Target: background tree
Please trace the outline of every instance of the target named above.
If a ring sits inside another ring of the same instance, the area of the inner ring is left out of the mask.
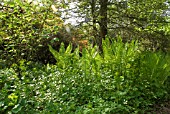
[[[168,8],[169,4],[166,0],[150,0],[146,1],[142,0],[121,0],[117,1],[109,0],[89,0],[91,1],[86,0],[80,1],[78,1],[78,3],[79,9],[77,10],[81,15],[84,14],[83,17],[90,19],[87,24],[87,21],[85,21],[86,25],[88,24],[90,30],[93,34],[95,39],[93,40],[100,46],[101,46],[102,38],[104,38],[106,34],[109,36],[113,37],[120,36],[122,37],[124,41],[128,41],[132,39],[137,39],[147,47],[146,45],[153,49],[159,49],[159,48],[163,49],[166,47],[168,47],[167,42],[169,42],[169,35],[167,31],[168,29],[165,30],[164,27],[168,25],[168,21],[166,16],[164,16],[165,12]]]
[[[141,41],[141,43],[149,43],[149,47],[151,46],[154,48],[161,48],[166,47],[165,42],[169,41],[168,40],[169,35],[164,31],[161,29],[168,23],[166,19],[163,15],[163,14],[168,7],[168,5],[166,5],[164,0],[156,1],[150,1],[136,0],[134,1],[126,1],[118,2],[115,4],[110,5],[112,10],[109,10],[110,14],[116,13],[116,11],[118,15],[114,14],[115,15],[109,15],[109,23],[113,23],[116,25],[110,24],[109,28],[112,33],[113,29],[115,33],[121,35],[122,38],[126,41],[130,39],[137,39]],[[158,45],[159,43],[159,47]]]

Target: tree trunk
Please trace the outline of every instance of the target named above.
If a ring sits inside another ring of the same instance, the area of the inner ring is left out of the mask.
[[[93,31],[97,31],[96,24],[96,20],[97,22],[96,17],[96,12],[95,14],[96,7],[95,9],[96,5],[96,0],[92,0],[91,3],[91,9],[92,17],[93,21],[92,19],[93,25]]]
[[[90,4],[91,6],[92,22],[93,26],[92,24],[93,28],[93,33],[94,39],[92,39],[92,43],[93,45],[97,44],[97,40],[95,39],[97,39],[97,35],[98,31],[96,26],[97,20],[97,16],[98,14],[96,12],[97,8],[96,10],[96,0],[91,0]]]
[[[102,39],[105,39],[105,37],[107,34],[107,10],[108,0],[100,0],[100,23],[99,21],[100,29],[100,36],[98,40],[98,44],[101,51],[102,49]]]

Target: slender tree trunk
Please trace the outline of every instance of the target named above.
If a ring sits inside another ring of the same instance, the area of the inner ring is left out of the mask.
[[[97,29],[96,25],[97,21],[96,6],[96,0],[91,0],[90,4],[91,6],[92,22],[93,26],[92,24],[93,28],[93,33],[94,39],[91,40],[93,40],[92,43],[93,45],[97,44],[97,39],[96,41],[97,37]]]
[[[91,10],[93,22],[93,30],[96,31],[97,31],[96,24],[96,12],[95,14],[96,7],[95,9],[96,5],[95,7],[96,3],[96,0],[92,0],[91,3]]]
[[[100,29],[100,36],[98,42],[98,44],[101,51],[102,49],[102,39],[105,39],[105,37],[107,34],[107,10],[108,0],[100,0],[100,23],[99,21]]]

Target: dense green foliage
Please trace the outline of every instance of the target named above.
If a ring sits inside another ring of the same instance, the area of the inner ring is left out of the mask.
[[[133,114],[144,113],[150,111],[155,103],[161,101],[170,99],[170,54],[168,49],[169,35],[169,30],[168,17],[162,16],[163,12],[167,10],[168,5],[163,2],[166,0],[152,0],[144,1],[140,0],[116,1],[110,0],[103,8],[103,3],[107,0],[91,0],[91,2],[85,0],[80,2],[80,11],[83,7],[82,16],[84,12],[92,19],[83,26],[76,27],[67,25],[65,27],[60,17],[60,13],[57,9],[63,7],[67,7],[63,4],[59,4],[55,3],[50,0],[41,0],[42,4],[38,3],[22,1],[23,0],[3,0],[6,2],[0,3],[0,113],[28,113],[49,114],[47,113],[74,114],[115,114],[119,113],[128,114]],[[79,40],[88,39],[100,39],[99,45],[87,44],[87,46],[80,45]],[[158,48],[165,49],[166,53],[158,50]],[[105,32],[108,35],[105,37]],[[143,44],[148,44],[149,46]]]
[[[59,113],[63,114],[78,113],[103,113],[111,114],[116,113],[142,113],[147,112],[156,101],[163,99],[167,99],[169,95],[168,84],[170,84],[168,81],[170,74],[170,57],[160,52],[155,53],[151,52],[143,52],[139,50],[138,42],[133,41],[130,43],[122,43],[121,39],[110,42],[108,38],[103,41],[103,53],[100,54],[97,50],[97,47],[90,47],[87,49],[83,49],[82,57],[79,56],[79,51],[78,47],[72,54],[71,51],[72,46],[70,44],[65,51],[63,43],[59,51],[60,52],[54,50],[50,45],[49,48],[57,61],[56,65],[46,65],[20,60],[19,65],[13,64],[10,68],[0,69],[0,113],[45,113]]]
[[[71,41],[71,37],[77,37],[81,39],[93,39],[95,35],[97,39],[100,32],[98,31],[94,31],[95,27],[97,30],[100,28],[96,25],[98,24],[101,17],[99,14],[100,11],[98,7],[100,1],[92,1],[97,3],[94,7],[95,13],[91,14],[92,12],[84,8],[83,6],[86,5],[92,8],[92,7],[88,1],[80,2],[80,10],[83,7],[84,11],[83,13],[88,12],[87,18],[94,18],[95,22],[93,24],[93,29],[86,23],[86,28],[80,27],[82,28],[76,28],[69,33],[67,33],[63,25],[63,21],[59,18],[61,13],[52,9],[52,3],[56,9],[61,8],[58,3],[50,2],[42,2],[43,5],[24,2],[21,0],[13,0],[11,1],[7,1],[0,4],[0,62],[4,67],[6,63],[10,66],[12,63],[16,63],[20,60],[24,59],[34,61],[40,61],[44,63],[54,63],[55,61],[52,55],[48,49],[48,44],[52,45],[52,47],[58,50],[61,42],[64,42],[65,45],[68,45]],[[108,4],[108,18],[108,36],[116,36],[120,35],[124,40],[133,39],[140,39],[139,41],[144,44],[146,49],[151,50],[164,49],[169,51],[169,30],[168,17],[161,16],[166,10],[168,6],[162,0],[158,2],[153,2],[156,7],[148,7],[153,6],[152,2],[148,1],[146,6],[141,0],[139,3],[130,1],[128,3],[124,2],[116,2],[110,1]],[[87,31],[81,34],[79,31]],[[152,15],[155,10],[156,14]],[[93,19],[88,23],[90,24]],[[114,12],[118,12],[115,15]],[[87,35],[81,35],[85,33]],[[97,42],[94,39],[93,42]],[[149,12],[144,12],[147,10]],[[92,33],[87,33],[89,31]],[[125,5],[126,7],[121,6]],[[117,24],[117,20],[119,20]],[[155,16],[155,18],[152,17]],[[57,34],[60,33],[60,35]]]
[[[60,45],[57,41],[60,40],[59,37],[55,36],[57,33],[62,27],[63,22],[62,21],[53,11],[50,3],[40,7],[38,3],[37,5],[30,4],[26,2],[22,2],[18,0],[13,0],[15,1],[4,2],[4,4],[0,4],[1,11],[0,12],[0,56],[1,54],[0,60],[6,60],[5,62],[9,64],[10,65],[15,62],[16,63],[21,59],[31,60],[36,61],[40,61],[44,62],[51,59],[52,62],[52,58],[51,54],[48,49],[48,45],[46,44],[50,44],[56,47]]]

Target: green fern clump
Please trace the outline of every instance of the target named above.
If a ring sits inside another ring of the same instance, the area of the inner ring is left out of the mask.
[[[123,43],[121,39],[109,41],[111,40],[107,37],[103,42],[102,47],[103,45],[103,53],[100,53],[97,46],[86,48],[83,49],[82,53],[82,57],[79,57],[77,49],[71,54],[71,44],[65,51],[61,45],[61,49],[58,53],[50,47],[50,50],[55,57],[57,62],[57,66],[62,68],[67,72],[69,67],[72,67],[72,71],[77,71],[72,74],[79,77],[77,81],[78,81],[81,87],[88,87],[91,89],[83,89],[84,91],[83,96],[87,91],[89,94],[87,98],[92,100],[94,97],[98,97],[106,102],[113,102],[118,105],[122,105],[123,110],[127,111],[127,110],[131,111],[135,110],[144,109],[153,104],[155,100],[163,98],[167,94],[165,82],[170,74],[170,64],[168,64],[168,57],[166,57],[161,53],[156,53],[150,52],[140,51],[137,41],[132,41],[129,43]],[[116,107],[112,107],[108,110],[115,110]],[[126,110],[127,105],[130,108]],[[94,102],[92,101],[86,101],[89,102]]]

